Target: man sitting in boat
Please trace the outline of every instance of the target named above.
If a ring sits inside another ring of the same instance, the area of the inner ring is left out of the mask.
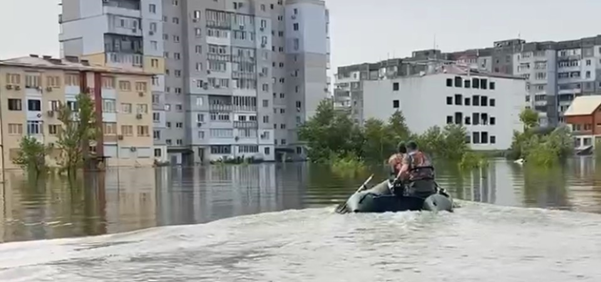
[[[405,142],[399,142],[398,146],[397,147],[397,153],[392,154],[389,158],[388,161],[389,166],[390,164],[391,174],[392,177],[396,177],[401,169],[402,163],[404,156],[407,152],[407,148],[406,147]]]
[[[423,152],[419,150],[416,142],[411,141],[406,144],[407,150],[407,154],[405,154],[400,168],[396,177],[407,187],[407,194],[422,197],[426,197],[436,192],[436,184],[434,180],[434,169],[428,157]]]

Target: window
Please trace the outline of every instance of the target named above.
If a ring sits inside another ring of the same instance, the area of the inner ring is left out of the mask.
[[[446,98],[446,104],[448,105],[452,105],[453,103],[453,97],[449,96],[447,97]]]
[[[183,128],[183,123],[181,122],[176,122],[176,128]]]
[[[104,122],[103,125],[103,134],[106,135],[116,135],[117,133],[117,124],[113,122]]]
[[[481,132],[480,141],[481,144],[487,144],[488,142],[488,132]]]
[[[155,14],[156,14],[156,5],[154,4],[150,4],[149,7],[149,12]]]
[[[269,101],[266,99],[265,99],[262,101],[263,107],[269,107]]]
[[[263,116],[263,123],[269,123],[269,116]]]
[[[41,102],[40,100],[30,99],[28,101],[27,99],[28,105],[28,111],[41,111]]]
[[[480,96],[478,95],[473,95],[472,98],[473,106],[479,106],[480,104]]]
[[[25,75],[25,87],[28,88],[36,88],[40,87],[40,75],[38,74],[34,74],[30,75]]]
[[[465,80],[464,83],[464,88],[471,88],[471,81],[469,80]]]
[[[480,123],[480,114],[478,113],[473,113],[472,116],[472,124],[475,125],[479,125]]]
[[[147,137],[150,136],[149,131],[149,126],[137,126],[137,136]]]
[[[151,59],[151,67],[155,68],[158,67],[159,63],[158,64],[158,59]]]
[[[131,82],[127,81],[119,81],[119,89],[125,91],[131,91]]]
[[[102,76],[102,87],[108,89],[114,89],[115,87],[115,78],[113,77],[104,76],[103,78]]]
[[[488,106],[488,98],[485,96],[481,96],[480,106]]]
[[[489,139],[490,143],[491,144],[496,144],[496,136],[490,136],[490,141]]]
[[[399,100],[393,100],[393,108],[398,109],[400,107],[400,103]]]
[[[8,102],[8,110],[13,111],[21,111],[22,109],[22,103],[21,99],[10,99],[9,97]]]
[[[122,110],[121,108],[122,113],[124,113],[131,114],[132,112],[132,104],[130,103],[122,103],[121,106]]]
[[[400,87],[399,83],[398,82],[394,82],[393,85],[393,91],[399,91]]]
[[[133,126],[129,125],[122,125],[121,128],[121,134],[125,136],[133,136]]]
[[[116,111],[116,100],[112,99],[103,99],[103,106],[102,111],[106,113],[115,113]]]
[[[58,76],[48,76],[46,77],[47,87],[56,88],[60,87],[60,80]]]
[[[136,113],[139,114],[147,114],[148,112],[148,105],[146,104],[137,104],[136,107]]]
[[[449,78],[447,79],[446,80],[446,86],[448,87],[452,87],[453,85],[453,79]]]
[[[293,29],[294,31],[298,31],[299,29],[299,24],[298,23],[294,23],[293,25]]]
[[[495,125],[496,123],[496,118],[494,117],[490,117],[490,125]]]
[[[463,120],[463,114],[460,112],[456,112],[454,115],[454,123],[460,125],[462,124]]]
[[[470,102],[471,102],[470,98],[465,98],[464,101],[464,105],[469,106],[470,106]]]
[[[156,112],[153,112],[153,121],[156,122],[160,121],[160,114]]]
[[[480,83],[480,79],[476,78],[473,78],[472,81],[472,88],[480,88],[479,83]]]
[[[465,117],[464,122],[465,125],[471,125],[471,118],[469,117]]]
[[[489,106],[494,107],[495,105],[495,101],[496,103],[495,99],[490,99],[489,102]]]
[[[201,37],[202,35],[201,29],[199,28],[195,28],[194,30],[196,38],[197,37]]]
[[[447,116],[446,121],[447,124],[453,124],[453,116]]]
[[[462,95],[460,94],[455,94],[454,97],[454,104],[457,105],[462,105]]]
[[[489,87],[490,90],[495,90],[495,82],[490,82]],[[492,136],[491,137],[492,139]]]
[[[161,149],[154,149],[154,156],[156,157],[160,157],[162,156],[162,152]]]
[[[485,90],[487,89],[487,85],[488,85],[487,79],[480,79],[480,88]]]
[[[171,146],[172,144],[172,140],[170,139],[166,139],[165,141],[167,145]]]
[[[472,132],[472,143],[475,144],[480,144],[480,139],[479,132]]]
[[[231,146],[227,145],[214,145],[210,147],[210,150],[211,154],[231,154]]]
[[[65,77],[65,85],[74,86],[79,86],[80,82],[79,77],[77,74],[66,74]]]
[[[457,87],[462,87],[462,84],[463,80],[460,76],[456,76],[454,79],[454,86]]]
[[[27,133],[28,135],[32,135],[43,134],[42,126],[42,122],[40,121],[28,121],[27,124]]]
[[[8,126],[8,134],[13,135],[22,135],[23,133],[23,124],[9,123]]]

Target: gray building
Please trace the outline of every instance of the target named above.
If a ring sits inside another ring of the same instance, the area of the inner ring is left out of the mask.
[[[436,50],[423,50],[413,52],[411,57],[388,60],[376,63],[370,63],[339,67],[334,88],[334,100],[338,109],[350,111],[359,123],[364,119],[361,107],[364,94],[361,86],[363,80],[382,80],[402,76],[416,74],[422,71],[423,65],[420,61],[428,60],[447,61],[465,65],[477,70],[521,76],[527,78],[525,101],[530,103],[530,107],[539,112],[540,124],[544,126],[556,126],[563,122],[563,114],[575,97],[582,95],[594,95],[601,94],[601,35],[566,41],[529,42],[521,39],[513,39],[494,42],[492,47],[447,53]]]
[[[215,0],[211,1],[175,0],[63,0],[62,6],[60,42],[63,55],[81,56],[98,63],[137,67],[157,73],[153,89],[155,156],[175,164],[192,164],[229,157],[257,157],[273,161],[284,153],[304,157],[303,144],[297,140],[296,128],[313,114],[319,101],[327,97],[327,70],[329,66],[329,15],[324,2],[319,0]]]

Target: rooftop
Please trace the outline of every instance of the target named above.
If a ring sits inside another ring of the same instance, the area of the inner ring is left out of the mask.
[[[589,115],[593,113],[601,104],[601,96],[597,95],[592,95],[588,96],[580,96],[575,98],[569,107],[564,114],[564,116],[570,116]]]
[[[0,66],[17,67],[40,69],[50,69],[70,71],[89,71],[118,74],[141,75],[151,76],[153,74],[145,72],[140,69],[132,68],[111,67],[92,64],[86,60],[79,60],[79,58],[69,56],[63,59],[57,58],[53,58],[50,56],[40,56],[32,54],[28,56],[9,59],[4,60],[0,60]]]

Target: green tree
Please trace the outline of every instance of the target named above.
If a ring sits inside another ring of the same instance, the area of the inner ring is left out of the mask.
[[[362,148],[362,152],[366,160],[377,162],[382,162],[395,151],[395,143],[394,133],[389,129],[390,125],[386,126],[381,120],[373,119],[373,118],[367,120],[364,125],[364,130],[365,142]]]
[[[24,136],[20,141],[19,150],[17,155],[12,161],[19,166],[24,170],[35,175],[36,177],[46,170],[47,168],[45,157],[49,151],[47,146],[46,146],[35,138],[30,136]]]
[[[520,120],[523,124],[525,129],[531,129],[536,127],[539,126],[539,117],[537,112],[529,108],[525,108],[524,111],[523,109],[519,115]]]
[[[97,131],[95,115],[94,104],[89,95],[84,93],[77,96],[76,101],[77,108],[73,110],[67,105],[63,104],[59,107],[57,119],[62,122],[62,127],[58,134],[58,141],[55,143],[61,154],[59,161],[62,170],[66,172],[71,177],[75,175],[76,171],[84,165],[84,159],[89,159],[89,152],[90,140],[95,138]]]
[[[407,140],[411,134],[409,129],[406,123],[405,117],[403,115],[401,111],[396,111],[389,119],[388,124],[386,127],[387,130],[393,139],[391,142],[397,143],[401,141]]]

